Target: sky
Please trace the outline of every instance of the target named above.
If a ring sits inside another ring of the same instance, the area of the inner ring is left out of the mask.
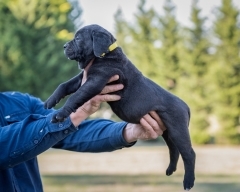
[[[124,17],[127,22],[134,23],[134,15],[137,10],[137,6],[141,0],[79,0],[81,7],[83,11],[81,18],[83,22],[83,25],[96,24],[100,25],[109,31],[114,33],[114,15],[119,7],[121,8]],[[192,0],[171,0],[176,6],[176,17],[179,22],[184,25],[189,25],[190,12],[191,8],[191,4]],[[213,14],[214,7],[221,5],[221,0],[199,0],[198,4],[202,11],[202,15],[208,17],[208,23],[205,24],[210,24],[214,19],[214,12]],[[146,0],[146,7],[148,8],[153,7],[160,15],[163,13],[162,8],[165,0]],[[235,6],[237,6],[240,10],[240,0],[233,0]]]

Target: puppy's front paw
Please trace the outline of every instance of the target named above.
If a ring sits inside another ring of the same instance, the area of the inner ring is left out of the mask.
[[[63,122],[66,118],[67,116],[63,113],[65,112],[61,112],[61,111],[53,115],[51,122],[54,123]]]
[[[53,115],[51,122],[53,123],[62,122],[70,115],[72,111],[63,110],[65,109],[63,108],[58,111],[57,112],[57,113]]]
[[[56,106],[56,104],[60,101],[58,99],[53,97],[49,97],[44,103],[44,107],[47,109],[49,109],[55,106]]]

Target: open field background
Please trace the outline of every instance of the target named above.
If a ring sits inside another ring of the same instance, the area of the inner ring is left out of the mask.
[[[39,156],[39,164],[46,192],[66,192],[71,191],[78,192],[121,192],[125,191],[130,192],[166,192],[183,191],[182,185],[183,175],[183,163],[180,158],[178,165],[178,170],[170,177],[165,176],[165,169],[167,168],[169,160],[168,154],[168,150],[166,146],[160,146],[144,147],[136,146],[129,149],[124,149],[109,153],[97,153],[99,154],[69,152],[58,150],[50,150]],[[240,147],[214,146],[206,147],[194,147],[197,156],[196,165],[196,180],[195,187],[190,191],[201,192],[240,192]]]

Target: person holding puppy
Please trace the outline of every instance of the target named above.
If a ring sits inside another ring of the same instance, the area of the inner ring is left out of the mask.
[[[1,149],[0,162],[0,191],[7,192],[34,191],[38,192],[43,191],[43,189],[36,156],[50,148],[54,148],[80,152],[108,152],[132,146],[140,139],[144,140],[156,138],[162,134],[165,128],[161,120],[155,112],[146,115],[141,119],[140,124],[132,124],[124,122],[115,122],[105,119],[85,120],[92,114],[98,110],[101,103],[109,101],[116,101],[121,99],[118,95],[108,94],[122,89],[124,85],[118,84],[116,85],[108,85],[102,90],[101,94],[96,96],[87,102],[68,117],[65,121],[57,123],[51,123],[52,116],[58,111],[53,109],[44,109],[44,105],[41,100],[30,95],[17,92],[4,92],[0,93],[0,145]],[[109,82],[117,80],[119,76],[113,76]]]

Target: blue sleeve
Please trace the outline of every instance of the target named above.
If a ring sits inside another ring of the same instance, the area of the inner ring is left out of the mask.
[[[135,142],[130,144],[126,142],[123,136],[123,130],[127,123],[125,122],[114,122],[110,120],[102,119],[98,119],[94,120],[87,120],[81,123],[78,129],[75,133],[70,135],[55,145],[54,144],[54,148],[59,148],[68,150],[72,151],[85,152],[108,152],[123,148],[132,146]]]
[[[37,114],[46,115],[51,113],[55,111],[55,109],[51,108],[53,109],[46,109],[44,108],[44,104],[42,100],[36,97],[30,96],[32,95],[25,94],[29,99],[28,103],[29,102],[30,103],[29,106],[31,106],[31,113],[33,114]]]
[[[6,103],[5,108],[1,113],[7,122],[5,126],[0,126],[0,146],[1,150],[0,161],[0,169],[10,168],[20,163],[33,158],[52,147],[68,150],[82,152],[103,152],[116,150],[125,147],[131,146],[134,144],[128,144],[124,139],[122,133],[126,123],[124,122],[118,123],[108,120],[91,120],[82,122],[80,126],[76,130],[69,117],[63,122],[54,124],[50,123],[52,116],[55,112],[53,109],[49,110],[44,109],[43,102],[39,99],[26,94],[22,94],[16,93],[10,97],[4,98],[2,96],[2,103]],[[7,115],[6,110],[11,111],[11,115]]]
[[[79,152],[105,152],[112,151],[126,147],[129,147],[135,144],[135,142],[130,144],[126,142],[123,136],[123,130],[127,123],[125,122],[114,122],[110,120],[102,119],[98,119],[92,120],[83,121],[79,127],[77,131],[57,143],[54,148],[62,149]],[[34,97],[30,97],[34,107],[33,107],[32,111],[37,114],[46,114],[55,111],[51,109],[47,110],[45,109],[41,100]]]
[[[36,114],[30,115],[20,122],[1,127],[0,132],[0,145],[1,149],[0,162],[0,169],[10,168],[22,162],[26,161],[35,157],[69,135],[73,132],[77,130],[73,125],[68,117],[67,120],[61,123],[51,124],[52,112],[46,116]]]

